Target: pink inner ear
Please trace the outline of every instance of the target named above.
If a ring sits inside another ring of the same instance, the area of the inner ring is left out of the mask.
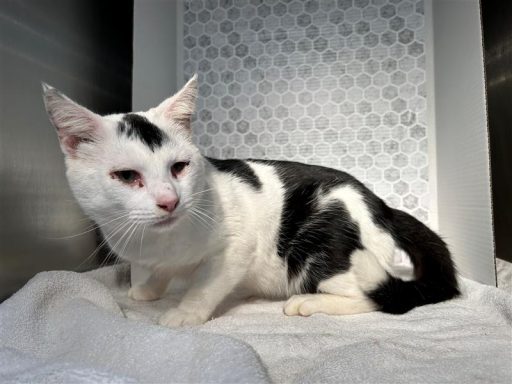
[[[69,154],[71,155],[75,154],[76,150],[79,145],[80,144],[84,142],[89,142],[92,140],[85,138],[81,137],[72,135],[73,136],[66,136],[61,138],[62,142],[63,145]]]
[[[164,111],[163,115],[167,120],[171,120],[185,127],[186,128],[190,128],[191,116],[192,112],[189,108],[186,103],[184,103],[180,100],[178,100],[168,104],[167,108]]]
[[[64,145],[71,154],[73,154],[81,141],[79,137],[75,136],[68,136],[64,138],[63,143]]]

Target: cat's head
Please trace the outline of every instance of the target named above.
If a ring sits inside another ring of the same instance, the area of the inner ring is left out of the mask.
[[[180,91],[157,106],[145,112],[101,116],[72,101],[57,90],[47,85],[43,84],[45,107],[57,132],[61,148],[65,156],[67,175],[72,191],[85,212],[101,225],[119,224],[128,220],[134,223],[145,224],[150,228],[162,230],[168,228],[184,216],[205,188],[204,171],[204,160],[191,138],[191,116],[194,112],[197,90],[197,81],[195,75]]]

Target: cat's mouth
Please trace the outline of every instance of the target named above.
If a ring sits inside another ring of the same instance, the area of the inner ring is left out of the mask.
[[[163,219],[152,224],[152,226],[160,228],[168,226],[174,223],[178,218],[179,217],[169,216]]]

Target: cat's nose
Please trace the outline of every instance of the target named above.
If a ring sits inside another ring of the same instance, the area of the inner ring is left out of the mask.
[[[156,201],[156,205],[160,208],[170,213],[174,211],[180,200],[176,197],[169,197],[167,198],[161,198]]]

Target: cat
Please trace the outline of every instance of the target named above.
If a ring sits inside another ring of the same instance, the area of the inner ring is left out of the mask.
[[[176,275],[190,280],[190,286],[177,307],[171,308],[160,317],[159,324],[170,327],[202,324],[210,319],[219,305],[233,292],[242,292],[248,296],[287,300],[284,305],[284,314],[306,316],[316,313],[335,315],[356,314],[374,311],[401,314],[421,305],[435,303],[456,297],[459,292],[454,264],[445,242],[425,225],[407,213],[391,208],[359,181],[345,172],[319,166],[283,161],[240,159],[221,160],[205,157],[193,143],[191,118],[195,110],[197,79],[194,75],[179,92],[148,111],[100,116],[72,101],[54,88],[43,83],[44,102],[50,119],[56,129],[65,160],[68,180],[74,195],[86,214],[97,223],[111,248],[123,259],[153,271],[145,283],[132,286],[127,293],[133,300],[157,300],[165,294],[170,279]],[[414,275],[410,280],[399,277],[393,268],[394,252],[406,252],[414,268]]]

